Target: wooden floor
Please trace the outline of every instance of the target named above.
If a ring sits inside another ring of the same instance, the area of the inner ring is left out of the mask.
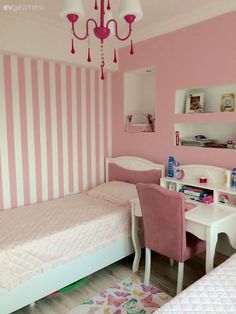
[[[52,295],[36,302],[34,307],[27,306],[21,310],[14,312],[14,314],[24,314],[28,313],[41,314],[64,314],[76,307],[86,299],[94,296],[99,292],[109,287],[114,283],[116,283],[132,274],[131,268],[133,259],[133,255],[106,268],[90,276],[89,279],[80,286],[73,289],[63,294],[57,295]],[[155,253],[152,253],[152,263],[151,282],[154,286],[158,287],[163,291],[172,296],[175,296],[177,273],[177,263],[175,263],[173,267],[170,266],[169,259]],[[184,278],[184,287],[187,287],[205,274],[204,265],[204,259],[197,257],[195,257],[185,263]],[[138,273],[143,279],[144,269],[144,258],[142,258],[140,268]],[[226,258],[222,257],[215,258],[216,264],[219,264]]]

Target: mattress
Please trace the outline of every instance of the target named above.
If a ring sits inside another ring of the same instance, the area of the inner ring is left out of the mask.
[[[217,267],[183,291],[169,302],[153,313],[159,314],[163,313],[177,314],[186,313],[202,314],[207,313],[219,313],[223,314],[232,313],[236,314],[236,253],[223,263]]]
[[[26,280],[39,273],[47,271],[51,268],[95,251],[119,239],[130,235],[130,209],[126,207],[118,206],[110,202],[95,198],[85,194],[78,194],[59,199],[32,205],[21,208],[17,208],[0,212],[0,289],[9,290]]]

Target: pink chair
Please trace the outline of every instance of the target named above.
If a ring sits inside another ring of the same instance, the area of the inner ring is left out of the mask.
[[[200,240],[192,234],[185,231],[185,205],[183,193],[167,190],[155,184],[149,184],[137,183],[137,189],[141,206],[144,229],[144,241],[146,250],[145,267],[145,272],[144,281],[145,285],[149,285],[150,278],[151,258],[151,250],[152,250],[179,262],[178,269],[177,294],[182,290],[183,282],[184,262],[193,256],[205,251],[205,241]]]

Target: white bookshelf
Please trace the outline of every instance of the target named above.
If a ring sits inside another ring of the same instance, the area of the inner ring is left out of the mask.
[[[222,207],[226,207],[236,211],[236,188],[232,188],[230,185],[230,180],[228,180],[228,184],[226,186],[226,176],[229,176],[230,170],[222,168],[203,165],[184,165],[180,167],[184,170],[185,175],[183,179],[179,180],[173,177],[167,177],[161,178],[161,186],[168,189],[170,188],[170,184],[174,184],[176,191],[179,191],[185,185],[211,191],[213,196],[213,205],[221,205]],[[229,198],[229,203],[221,203],[219,197],[226,194]],[[199,183],[199,180],[202,176],[207,178],[207,183]],[[191,200],[190,202],[199,205],[199,202],[195,202]]]

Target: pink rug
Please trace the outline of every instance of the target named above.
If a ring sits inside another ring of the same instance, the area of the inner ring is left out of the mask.
[[[128,278],[127,278],[100,293],[94,297],[85,301],[79,306],[70,312],[70,314],[148,314],[152,313],[171,299],[171,297],[166,294],[159,289],[152,286],[145,286],[137,276],[133,276]]]

